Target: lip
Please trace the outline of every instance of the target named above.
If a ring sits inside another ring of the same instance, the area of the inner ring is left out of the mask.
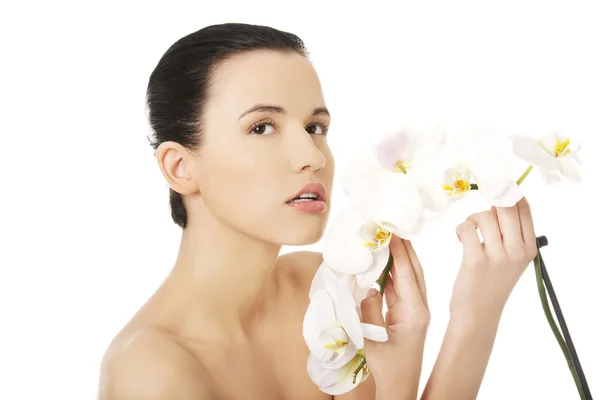
[[[321,183],[311,182],[306,185],[300,189],[297,193],[290,197],[286,202],[287,203],[291,202],[294,199],[302,194],[313,193],[317,195],[317,201],[321,201],[325,202],[326,192],[325,188]]]

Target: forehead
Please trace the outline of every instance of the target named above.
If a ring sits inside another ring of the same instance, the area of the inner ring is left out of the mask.
[[[318,76],[310,61],[301,55],[294,52],[281,52],[265,50],[260,50],[238,54],[220,64],[212,74],[209,95],[209,103],[220,109],[220,113],[226,112],[236,119],[247,109],[258,103],[265,103],[279,105],[293,113],[309,113],[316,107],[325,105],[322,90]]]

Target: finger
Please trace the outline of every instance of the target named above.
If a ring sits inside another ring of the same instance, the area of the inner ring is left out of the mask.
[[[504,240],[503,237],[500,227],[499,219],[498,214],[498,208],[494,206],[491,206],[489,212],[492,216],[494,221],[500,232],[500,241],[503,243]],[[484,250],[485,252],[485,243],[483,243]]]
[[[479,212],[468,217],[467,220],[474,222],[481,233],[485,247],[485,254],[502,254],[504,251],[499,224],[496,215],[491,211]]]
[[[517,204],[518,211],[521,229],[522,238],[525,243],[531,244],[536,242],[536,238],[531,210],[528,202],[524,196]]]
[[[362,318],[362,322],[379,326],[385,326],[384,318],[382,312],[382,305],[383,307],[382,297],[380,293],[377,289],[370,289],[366,298],[362,300],[360,305],[361,309]]]
[[[412,244],[409,240],[403,240],[406,249],[409,257],[410,262],[414,272],[417,284],[421,293],[422,298],[424,303],[428,306],[427,298],[427,294],[426,285],[424,277],[424,271]]]
[[[471,254],[479,258],[485,257],[480,241],[479,237],[477,233],[477,227],[475,223],[471,220],[466,220],[457,226],[456,231],[460,241],[463,245],[463,254]]]
[[[396,304],[398,300],[398,296],[396,295],[393,281],[393,277],[390,270],[390,274],[387,279],[384,289],[384,295],[386,300],[387,308],[391,308]]]
[[[509,207],[500,207],[497,209],[498,215],[498,219],[501,232],[505,248],[508,250],[518,248],[522,245],[523,241],[521,230],[521,224],[519,216],[519,211],[516,205]]]
[[[422,302],[421,294],[413,271],[407,251],[402,241],[395,235],[393,235],[390,245],[390,250],[394,258],[392,267],[393,271],[393,281],[395,290],[399,301],[403,301],[410,304],[416,304]]]

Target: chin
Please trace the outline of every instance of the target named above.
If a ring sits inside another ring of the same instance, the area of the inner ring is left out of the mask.
[[[319,241],[323,236],[327,220],[327,213],[322,214],[305,215],[297,219],[286,224],[283,224],[279,234],[279,240],[283,245],[296,246],[301,246],[313,244]]]

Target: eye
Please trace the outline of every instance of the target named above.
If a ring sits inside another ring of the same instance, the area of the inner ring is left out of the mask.
[[[250,134],[261,135],[267,135],[271,134],[275,132],[274,125],[272,122],[266,121],[262,121],[255,124],[250,128],[249,132]],[[272,131],[269,131],[268,127],[270,127]]]
[[[311,134],[322,135],[326,135],[328,130],[328,126],[326,124],[319,122],[307,126],[306,131]]]

